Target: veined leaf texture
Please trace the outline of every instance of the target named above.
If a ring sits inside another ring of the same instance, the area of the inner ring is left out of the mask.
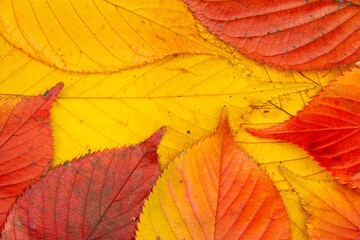
[[[239,51],[252,58],[270,65],[286,69],[294,69],[298,71],[328,69],[335,66],[347,64],[359,61],[360,45],[360,6],[351,3],[356,1],[312,0],[248,0],[242,1],[232,0],[228,1],[208,0],[184,0],[197,18],[213,33],[221,39],[233,46]]]
[[[22,97],[4,97],[0,98],[0,174],[0,230],[3,226],[7,215],[11,207],[15,202],[19,195],[30,186],[30,184],[48,172],[51,165],[53,150],[53,142],[52,133],[50,125],[50,108],[61,89],[64,84],[58,84],[43,95],[28,98]]]
[[[218,127],[215,133],[197,143],[190,149],[172,162],[158,181],[144,208],[144,212],[141,216],[136,239],[270,239],[290,239],[289,220],[280,196],[273,186],[269,178],[236,144],[231,133],[228,121],[227,112],[223,111]]]
[[[284,168],[280,170],[284,176],[299,194],[306,210],[311,215],[307,220],[309,231],[310,239],[320,239],[347,240],[359,239],[360,235],[359,231],[360,227],[360,216],[359,212],[360,208],[360,193],[334,181],[316,181],[302,178],[293,174]]]
[[[144,201],[160,173],[156,151],[165,128],[159,130],[148,139],[138,145],[101,151],[76,159],[64,166],[58,166],[44,178],[36,183],[20,197],[12,209],[7,219],[2,235],[2,239],[111,239],[134,239],[136,224]]]
[[[329,86],[302,111],[283,124],[267,129],[258,130],[250,129],[249,131],[255,135],[260,137],[273,138],[291,142],[305,149],[317,161],[339,181],[348,184],[352,187],[359,189],[360,187],[359,173],[360,169],[360,155],[359,151],[360,143],[360,136],[359,132],[360,128],[360,69],[356,68],[340,77]]]
[[[166,173],[175,164],[170,161],[182,151],[214,132],[222,108],[225,104],[230,114],[229,122],[236,144],[264,170],[271,180],[270,189],[274,185],[281,197],[289,221],[292,239],[301,240],[308,239],[307,219],[309,215],[304,209],[304,204],[290,180],[279,170],[279,166],[284,167],[301,178],[307,180],[334,183],[334,178],[322,168],[302,149],[284,141],[260,139],[248,133],[245,128],[263,128],[282,123],[298,113],[321,90],[350,67],[341,65],[358,61],[358,1],[335,1],[329,0],[241,1],[150,0],[38,1],[0,0],[0,96],[22,99],[43,93],[59,82],[63,82],[64,86],[51,110],[50,123],[53,132],[54,146],[52,167],[95,151],[135,145],[164,125],[167,129],[158,149],[160,168]],[[303,72],[279,70],[268,65],[287,69],[314,70]],[[90,156],[108,156],[100,151]],[[242,55],[243,53],[261,62],[256,62]],[[240,47],[233,42],[246,41]],[[225,39],[224,35],[232,35],[231,39]],[[131,230],[135,229],[131,219]],[[28,195],[35,194],[31,189]],[[45,187],[39,182],[37,186]]]

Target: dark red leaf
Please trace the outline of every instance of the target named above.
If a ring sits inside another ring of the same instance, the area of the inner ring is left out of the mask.
[[[195,15],[210,31],[229,44],[235,47],[242,53],[254,59],[276,67],[287,69],[306,70],[314,70],[327,69],[339,65],[350,64],[360,60],[360,9],[358,5],[330,0],[226,0],[222,1],[216,0],[184,0]]]
[[[144,201],[147,197],[160,173],[157,154],[157,146],[165,129],[160,129],[155,134],[145,141],[135,146],[125,147],[94,153],[75,160],[66,166],[56,167],[54,171],[33,185],[16,203],[9,214],[3,232],[3,239],[119,239],[134,239],[136,224]]]
[[[360,69],[356,68],[340,77],[328,87],[296,116],[284,123],[267,129],[248,129],[253,135],[261,137],[279,139],[293,143],[305,149],[311,155],[327,170],[342,183],[345,183],[360,190]]]
[[[19,195],[29,186],[31,182],[40,178],[49,169],[53,151],[53,142],[50,124],[50,108],[56,97],[63,85],[61,82],[43,95],[28,98],[22,97],[5,97],[0,99],[0,190],[0,229],[2,228],[9,210]]]

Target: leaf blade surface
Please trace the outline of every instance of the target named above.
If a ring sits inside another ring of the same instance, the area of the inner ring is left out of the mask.
[[[50,124],[50,110],[51,106],[63,85],[58,84],[43,95],[28,98],[22,97],[2,97],[0,100],[0,124],[1,128],[0,135],[0,228],[2,228],[9,210],[10,210],[12,205],[18,197],[33,181],[37,180],[48,171],[51,165],[53,150],[53,139]]]
[[[360,194],[356,191],[344,185],[339,184],[335,181],[315,181],[299,177],[285,169],[281,169],[282,173],[287,180],[294,188],[300,196],[306,211],[311,215],[307,220],[309,234],[311,238],[320,240],[331,239],[337,240],[344,239],[358,239],[360,236],[359,230],[360,226],[360,216],[359,212],[360,208]]]
[[[301,1],[297,0],[275,1],[265,1],[261,0],[251,1],[184,0],[197,18],[214,34],[246,55],[256,60],[276,67],[301,71],[308,70],[322,70],[345,64],[351,64],[359,60],[359,45],[360,27],[359,23],[360,13],[360,7],[356,5],[341,3],[332,0],[320,1]]]
[[[107,1],[103,0],[85,1],[31,1],[27,2],[6,0],[2,2],[2,7],[0,11],[0,34],[12,44],[33,58],[65,71],[101,73],[115,72],[133,67],[137,67],[173,54],[186,53],[204,53],[217,55],[225,53],[205,41],[198,34],[192,17],[182,2],[172,1],[163,2],[158,0],[150,1],[139,0],[135,2],[123,1]]]
[[[141,216],[136,239],[146,239],[158,236],[162,239],[262,239],[290,239],[289,221],[281,199],[267,175],[258,168],[234,142],[228,123],[227,117],[223,112],[217,131],[211,136],[200,141],[174,161],[159,180],[144,207],[144,212]]]
[[[359,142],[360,119],[359,115],[360,103],[360,99],[358,95],[360,88],[358,78],[360,71],[357,67],[350,72],[346,72],[345,75],[340,77],[328,87],[296,116],[284,123],[270,128],[261,130],[257,129],[248,129],[255,136],[278,139],[291,142],[301,147],[314,157],[317,162],[341,182],[359,189],[360,185],[358,174],[360,167],[360,156],[357,150],[360,147]]]
[[[133,239],[135,232],[136,223],[144,201],[160,173],[156,150],[165,129],[161,128],[148,139],[138,145],[108,150],[100,151],[73,161],[66,166],[58,166],[55,170],[33,186],[19,199],[9,215],[3,233],[3,239],[29,239],[41,237],[45,239],[98,239]]]

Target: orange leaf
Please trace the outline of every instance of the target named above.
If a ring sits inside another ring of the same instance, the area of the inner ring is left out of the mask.
[[[184,154],[171,163],[169,167],[157,183],[144,208],[144,212],[140,217],[140,222],[137,235],[139,239],[194,239],[290,239],[289,221],[281,199],[268,176],[237,146],[230,131],[227,115],[223,112],[216,133],[200,141]]]
[[[306,211],[312,216],[307,220],[310,239],[317,240],[347,240],[360,239],[360,195],[358,192],[351,189],[334,181],[314,181],[301,178],[281,167],[280,171],[289,183],[293,186],[300,196]]]
[[[29,98],[21,97],[6,97],[0,99],[0,124],[1,128],[0,135],[0,230],[2,227],[9,210],[17,198],[25,189],[29,187],[30,183],[40,178],[42,174],[46,173],[50,167],[53,151],[53,139],[51,134],[50,119],[50,107],[64,84],[58,84],[49,91],[43,96],[38,96]]]
[[[270,128],[261,130],[249,129],[248,131],[259,137],[279,139],[293,143],[305,149],[311,155],[327,170],[342,183],[347,183],[351,186],[360,189],[360,128],[360,69],[355,68],[350,72],[346,72],[345,75],[340,77],[328,87],[303,110],[286,122],[277,126]]]
[[[287,69],[295,69],[299,71],[327,69],[340,65],[349,64],[360,60],[360,7],[356,5],[341,3],[331,0],[286,0],[280,1],[270,0],[230,0],[226,1],[210,0],[184,0],[200,21],[213,33],[226,42],[235,47],[242,53],[254,59],[276,67]]]

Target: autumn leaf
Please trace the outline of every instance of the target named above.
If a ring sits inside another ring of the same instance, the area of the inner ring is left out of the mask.
[[[356,68],[349,72],[347,72],[329,86],[302,111],[283,124],[266,129],[259,130],[249,129],[250,132],[257,136],[261,137],[279,139],[293,143],[305,149],[320,165],[333,174],[334,177],[340,181],[358,189],[360,188],[359,172],[360,168],[359,141],[360,137],[359,133],[360,125],[360,85],[359,81],[360,69]]]
[[[231,63],[226,58],[207,55],[185,55],[173,56],[139,68],[110,74],[85,74],[65,72],[45,65],[28,57],[17,49],[3,41],[0,65],[0,94],[25,95],[33,95],[61,80],[65,85],[52,112],[52,124],[55,142],[54,165],[62,163],[69,159],[85,154],[93,149],[113,148],[128,144],[134,144],[163,126],[167,126],[167,132],[159,147],[160,162],[163,167],[183,149],[190,147],[196,140],[210,134],[217,123],[217,116],[224,105],[228,106],[229,111],[235,115],[244,115],[253,107],[277,96],[298,91],[313,90],[316,84],[300,74],[287,73],[268,68],[246,59],[248,66],[243,63]],[[326,78],[332,79],[339,73],[338,69],[327,73]]]
[[[43,95],[28,98],[16,96],[17,97],[4,97],[0,98],[0,174],[0,229],[2,229],[7,215],[12,205],[21,193],[34,181],[38,179],[47,172],[51,165],[53,149],[53,142],[52,133],[50,125],[50,110],[51,106],[63,85],[61,82]]]
[[[282,196],[291,220],[292,235],[300,239],[306,239],[304,220],[307,216],[302,208],[297,195],[287,191],[289,186],[277,169],[277,165],[284,165],[301,176],[313,175],[322,179],[324,175],[321,168],[299,148],[291,148],[283,143],[264,141],[247,133],[244,127],[253,126],[267,126],[282,122],[301,109],[324,86],[344,71],[345,67],[337,67],[330,70],[311,72],[285,71],[266,66],[241,55],[232,47],[215,37],[194,18],[184,2],[179,0],[163,1],[154,0],[118,1],[107,1],[98,0],[91,2],[72,1],[73,9],[68,3],[51,1],[33,2],[14,2],[13,7],[7,0],[2,3],[0,17],[6,24],[0,24],[0,42],[0,95],[32,96],[62,80],[65,86],[52,110],[51,116],[54,139],[54,166],[97,149],[112,148],[124,145],[135,144],[162,126],[167,126],[167,131],[159,146],[158,154],[161,167],[166,167],[168,162],[199,139],[211,134],[216,125],[222,107],[226,105],[230,113],[230,121],[236,141],[251,155],[268,174]],[[136,49],[136,53],[114,50],[114,54],[126,60],[124,64],[114,61],[114,65],[109,65],[109,54],[95,42],[97,38],[102,42],[120,41],[115,31],[105,34],[111,25],[104,24],[106,31],[101,31],[99,12],[108,20],[115,16],[115,30],[120,28],[131,49]],[[51,18],[36,22],[36,18],[48,10],[48,4],[57,16],[62,15],[61,22],[81,30],[71,29],[71,35],[81,50],[74,48],[61,29],[48,27],[58,24],[57,19]],[[136,32],[144,33],[157,52],[152,60],[146,44],[136,36],[135,32],[125,28],[124,21],[130,21],[131,26],[138,26]],[[80,16],[90,15],[84,25],[73,11],[77,9]],[[180,52],[183,43],[193,52]],[[85,53],[94,57],[98,64],[84,57]],[[50,44],[44,39],[41,26],[49,38]],[[52,51],[51,47],[60,45],[61,49]],[[34,15],[29,8],[29,4],[34,4]],[[125,20],[112,13],[119,11]],[[17,15],[18,22],[14,21],[13,13]],[[137,53],[147,56],[137,58]],[[101,7],[98,13],[94,5]],[[49,35],[52,29],[58,30]],[[204,45],[198,49],[198,43]],[[60,57],[55,57],[58,50]],[[149,30],[150,23],[154,28]],[[168,32],[180,33],[174,35]]]
[[[173,161],[157,182],[155,187],[144,207],[144,212],[140,217],[137,235],[137,239],[290,239],[289,221],[281,199],[268,177],[236,144],[230,131],[227,114],[223,112],[216,132],[210,136],[198,142],[189,150]]]
[[[353,63],[360,60],[360,6],[328,0],[321,1],[313,0],[306,1],[294,0],[277,1],[255,0],[250,1],[246,0],[241,1],[233,0],[224,1],[212,0],[184,0],[202,24],[218,37],[233,46],[239,51],[247,56],[270,65],[286,69],[295,69],[299,71],[328,69],[336,66]]]
[[[115,149],[100,151],[74,160],[65,166],[59,166],[40,181],[35,184],[16,202],[9,215],[2,234],[3,239],[69,239],[133,239],[136,225],[143,203],[160,173],[157,154],[157,147],[165,130],[163,127],[145,141],[135,146],[124,147]]]
[[[112,72],[136,66],[179,53],[204,53],[217,55],[225,53],[205,41],[198,33],[190,12],[187,9],[185,4],[177,1],[146,0],[128,1],[124,0],[118,1],[106,1],[102,0],[86,1],[71,1],[59,0],[26,2],[9,0],[2,0],[0,14],[0,34],[16,47],[22,50],[33,58],[50,65],[63,70],[79,72]]]
[[[335,240],[351,240],[360,238],[360,194],[356,191],[349,188],[334,181],[316,181],[305,179],[295,175],[282,167],[281,171],[284,176],[299,194],[306,210],[311,215],[307,221],[310,235],[310,239],[322,240],[326,240],[330,239]]]

